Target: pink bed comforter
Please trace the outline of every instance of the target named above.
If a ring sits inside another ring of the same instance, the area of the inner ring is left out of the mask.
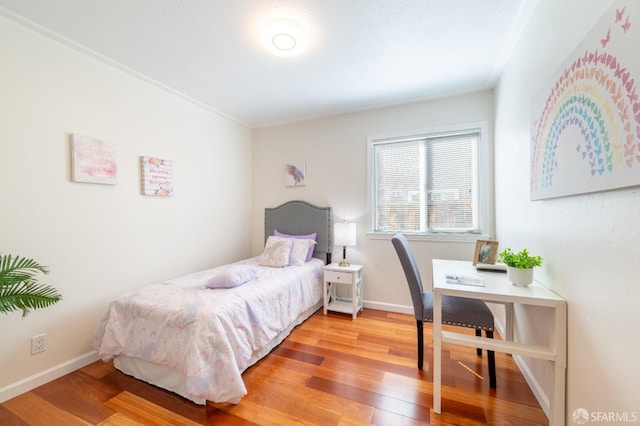
[[[121,354],[172,367],[186,376],[188,394],[211,401],[236,403],[247,393],[241,375],[255,352],[265,348],[271,340],[294,321],[298,315],[315,305],[322,296],[322,261],[314,259],[302,266],[275,268],[258,266],[259,257],[240,262],[256,266],[258,275],[253,280],[232,289],[210,289],[203,287],[206,281],[226,266],[212,269],[141,288],[124,294],[111,304],[96,330],[93,344],[104,361]]]

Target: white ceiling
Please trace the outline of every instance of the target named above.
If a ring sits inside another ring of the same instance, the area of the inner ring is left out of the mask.
[[[11,19],[28,25],[93,55],[161,85],[250,127],[259,127],[478,90],[493,87],[504,63],[529,15],[534,0],[0,0],[0,13]],[[294,19],[309,33],[309,47],[300,57],[286,58],[271,55],[259,44],[260,25],[275,17]]]

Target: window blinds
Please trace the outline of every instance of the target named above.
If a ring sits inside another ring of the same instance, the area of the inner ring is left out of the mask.
[[[405,138],[378,140],[373,143],[373,165],[374,231],[401,232],[475,232],[479,231],[478,208],[478,151],[479,129],[472,129],[466,132],[414,136]]]

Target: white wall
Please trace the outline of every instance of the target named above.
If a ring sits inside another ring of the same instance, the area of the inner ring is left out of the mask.
[[[493,123],[493,90],[441,99],[372,110],[268,128],[255,129],[253,133],[253,231],[252,248],[254,254],[260,254],[264,241],[264,228],[263,211],[264,207],[274,207],[288,200],[300,199],[322,206],[333,206],[335,221],[348,220],[357,222],[357,246],[347,248],[347,256],[351,263],[365,264],[365,284],[364,291],[365,305],[388,309],[407,309],[412,313],[409,291],[390,239],[367,239],[367,136],[433,128],[465,123],[488,121],[490,153],[492,159]],[[472,259],[476,242],[438,243],[434,242],[411,241],[426,285],[430,285],[431,258]],[[305,161],[308,181],[305,187],[285,187],[283,177],[285,163]],[[341,247],[334,247],[334,260],[342,257]]]
[[[409,293],[389,241],[366,238],[367,190],[366,136],[488,120],[491,143],[494,130],[494,99],[491,91],[399,106],[250,131],[235,123],[0,17],[0,48],[3,58],[0,74],[0,173],[3,197],[0,212],[0,252],[29,256],[52,268],[45,281],[63,292],[64,302],[21,319],[18,313],[0,317],[2,328],[0,351],[0,400],[24,380],[90,353],[93,329],[111,299],[126,289],[259,253],[263,244],[263,209],[294,198],[333,207],[336,220],[346,219],[358,222],[358,246],[348,250],[350,261],[366,264],[365,298],[370,304],[394,308],[410,305]],[[590,411],[637,411],[637,381],[640,369],[635,360],[640,344],[634,337],[640,316],[634,305],[640,298],[638,257],[640,253],[638,190],[633,189],[534,202],[529,202],[529,102],[613,2],[609,0],[541,0],[509,62],[495,94],[495,177],[497,233],[502,246],[527,247],[546,258],[544,267],[536,271],[538,279],[569,300],[568,420],[574,408],[583,407]],[[71,183],[68,134],[74,132],[105,138],[117,143],[120,172],[118,186]],[[175,196],[168,199],[139,196],[138,155],[155,155],[175,160]],[[430,275],[430,258],[470,259],[474,243],[412,242],[424,276]],[[306,161],[309,184],[303,188],[284,188],[282,165],[294,161]],[[543,398],[551,389],[546,363],[523,361]],[[518,330],[525,339],[543,335],[547,320],[543,312],[526,312],[538,326]],[[41,355],[29,356],[30,336],[48,333],[48,350]]]
[[[109,303],[117,294],[131,288],[247,257],[250,253],[251,167],[251,130],[33,31],[0,17],[0,95],[0,181],[2,185],[0,208],[0,252],[26,256],[50,267],[51,272],[43,281],[58,288],[65,300],[47,309],[34,311],[23,320],[19,313],[0,316],[0,400],[8,398],[37,375],[83,357],[92,351],[91,341],[95,326]],[[115,142],[118,151],[119,183],[114,186],[70,182],[69,133],[86,134]],[[140,196],[139,155],[152,155],[174,160],[175,195],[170,198]],[[47,332],[47,352],[30,356],[30,337]]]
[[[540,0],[496,90],[496,170],[496,225],[501,245],[509,244],[517,248],[525,246],[546,259],[542,268],[536,271],[536,278],[568,300],[568,329],[567,424],[572,424],[571,414],[577,407],[593,412],[640,413],[638,401],[638,380],[640,376],[640,366],[636,361],[640,348],[636,327],[640,322],[640,312],[637,308],[640,292],[639,278],[640,274],[640,215],[639,192],[638,188],[534,202],[529,201],[529,166],[530,102],[537,92],[554,74],[613,2],[588,0]],[[546,363],[526,360],[525,368],[530,369],[543,392],[548,394],[551,388]],[[532,329],[521,328],[522,337],[534,339],[543,335],[549,321],[543,312],[520,312],[531,316],[537,326]],[[625,3],[617,3],[619,9]]]

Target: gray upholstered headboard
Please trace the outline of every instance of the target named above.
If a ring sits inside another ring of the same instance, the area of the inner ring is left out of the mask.
[[[314,256],[330,264],[333,245],[333,220],[331,207],[318,207],[306,202],[297,200],[287,202],[277,207],[265,209],[265,243],[268,236],[272,235],[276,229],[280,232],[292,235],[304,235],[312,233],[317,233]]]

